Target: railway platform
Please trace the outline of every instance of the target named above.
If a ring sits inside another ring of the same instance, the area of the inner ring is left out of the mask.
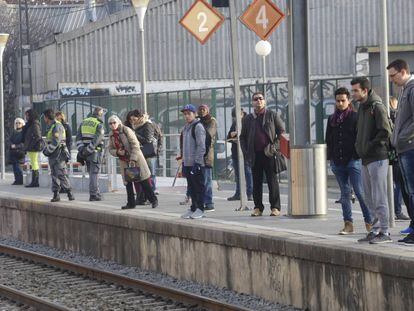
[[[120,210],[126,199],[125,191],[106,193],[102,202],[88,202],[88,193],[75,193],[76,201],[68,202],[64,194],[60,203],[50,203],[51,191],[43,188],[28,189],[9,185],[11,180],[0,183],[0,235],[13,237],[28,242],[34,242],[164,273],[182,279],[187,279],[232,289],[238,292],[253,294],[269,300],[309,310],[387,310],[414,310],[414,247],[398,244],[399,231],[407,226],[409,222],[396,222],[396,227],[391,229],[393,243],[378,245],[360,244],[355,241],[365,235],[365,227],[358,204],[353,204],[355,235],[337,236],[342,224],[342,214],[340,205],[334,203],[340,193],[335,189],[328,189],[329,208],[327,217],[317,218],[292,218],[285,215],[287,206],[287,186],[281,183],[282,203],[282,217],[270,217],[268,205],[263,217],[250,217],[250,211],[237,212],[238,202],[230,202],[225,199],[233,194],[232,185],[222,185],[221,190],[214,193],[215,211],[207,213],[207,217],[197,220],[184,220],[179,217],[189,208],[178,204],[184,199],[185,187],[160,187],[159,207],[142,206],[131,210]]]

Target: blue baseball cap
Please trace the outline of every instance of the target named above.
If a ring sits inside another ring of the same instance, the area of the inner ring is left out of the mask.
[[[195,106],[194,106],[190,104],[186,105],[185,105],[181,111],[182,112],[186,111],[190,111],[196,113],[196,109]]]

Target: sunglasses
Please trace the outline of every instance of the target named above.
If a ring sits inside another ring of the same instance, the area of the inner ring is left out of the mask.
[[[253,101],[265,100],[264,99],[263,97],[253,97]]]
[[[391,74],[388,76],[391,78],[393,78],[399,73],[401,72],[395,72],[397,73]]]

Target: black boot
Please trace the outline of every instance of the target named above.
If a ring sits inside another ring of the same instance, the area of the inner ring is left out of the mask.
[[[72,191],[70,190],[65,191],[67,192],[67,194],[69,201],[71,201],[75,200],[75,198]]]
[[[141,188],[141,192],[137,193],[136,196],[136,205],[148,205],[145,194],[142,190]]]
[[[60,200],[60,196],[58,191],[55,191],[52,200],[51,198],[51,202],[59,202]]]
[[[135,199],[134,194],[133,185],[131,182],[126,185],[127,195],[127,203],[126,205],[121,207],[121,209],[131,209],[135,208],[136,204],[135,203]]]
[[[30,184],[24,187],[30,188],[35,187],[39,187],[39,171],[37,170],[32,170],[32,180]]]
[[[141,182],[141,185],[145,194],[145,197],[151,202],[152,208],[156,208],[158,205],[158,200],[152,188],[150,181],[149,180],[151,179],[148,179]]]

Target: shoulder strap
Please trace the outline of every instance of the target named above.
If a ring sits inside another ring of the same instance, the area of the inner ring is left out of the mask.
[[[202,122],[198,121],[197,122],[193,124],[191,131],[192,131],[192,135],[193,139],[196,139],[195,130],[196,126]]]

